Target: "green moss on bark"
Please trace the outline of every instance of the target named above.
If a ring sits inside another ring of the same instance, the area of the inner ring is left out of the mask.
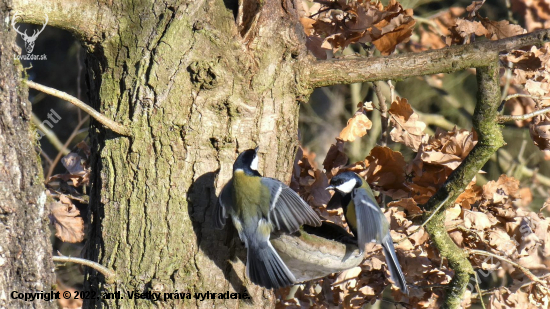
[[[497,123],[498,109],[500,102],[500,93],[498,69],[500,68],[496,57],[491,64],[486,67],[477,68],[478,98],[473,117],[474,128],[478,135],[478,142],[462,163],[449,177],[445,183],[428,202],[423,206],[428,212],[424,215],[425,220],[449,196],[448,201],[426,226],[428,232],[434,244],[442,256],[447,259],[455,274],[449,285],[444,303],[444,308],[459,308],[461,300],[471,276],[474,271],[464,251],[455,244],[449,236],[444,226],[445,216],[444,210],[452,205],[457,198],[489,159],[504,143],[500,127]]]

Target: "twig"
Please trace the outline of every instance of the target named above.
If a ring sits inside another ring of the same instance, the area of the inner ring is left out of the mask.
[[[115,282],[116,276],[114,271],[98,263],[88,260],[80,258],[63,256],[53,256],[52,259],[55,262],[61,263],[65,263],[69,262],[84,265],[94,269],[103,274],[105,278],[106,283],[110,284]]]
[[[439,212],[439,211],[445,204],[448,200],[449,200],[450,196],[447,196],[440,204],[422,224],[410,234],[406,237],[402,239],[401,239],[396,243],[400,243],[406,239],[411,238],[409,237],[413,235],[416,233],[420,230],[433,218],[435,214]]]
[[[481,288],[480,290],[479,281],[479,277],[476,271],[475,275],[476,287],[477,293],[478,291],[480,301],[483,309],[486,309],[483,299],[483,294]]]
[[[527,94],[515,93],[517,94],[513,94],[506,96],[505,101],[518,97],[523,97],[530,98],[536,100],[550,100],[550,97],[544,97]]]
[[[529,279],[537,283],[542,284],[546,284],[536,276],[528,269],[515,262],[514,262],[509,259],[496,254],[485,251],[473,249],[467,249],[466,251],[470,254],[487,256],[496,258],[500,260],[508,263],[514,266],[524,273]]]
[[[126,127],[108,118],[104,115],[96,111],[88,105],[76,98],[64,92],[57,90],[56,89],[38,84],[32,81],[26,80],[28,87],[51,95],[60,98],[69,102],[81,109],[87,113],[99,122],[114,132],[126,136],[131,136],[130,130]]]
[[[65,143],[63,147],[67,148],[78,133],[79,128],[87,122],[89,118],[88,114],[86,117],[79,122]],[[46,180],[50,178],[51,177],[56,166],[59,161],[63,155],[63,153],[62,152],[58,152],[58,153],[52,164],[50,165],[47,176],[46,175]]]
[[[32,120],[33,124],[37,127],[37,129],[41,130],[49,141],[58,151],[64,153],[62,154],[66,155],[70,152],[62,143],[54,132],[44,125],[42,125],[42,123],[38,117],[33,112],[32,115]]]
[[[495,293],[495,292],[505,288],[507,287],[500,286],[502,287],[498,287],[487,290],[483,290],[483,294],[486,295]],[[520,285],[518,289],[520,289],[536,283],[538,282],[531,281],[524,284]],[[540,279],[544,279],[550,277],[550,273],[537,277]],[[479,293],[472,293],[471,298],[479,298]]]
[[[388,133],[387,133],[389,125],[388,108],[386,103],[386,99],[382,92],[382,88],[383,82],[377,81],[372,83],[373,88],[375,92],[379,102],[381,122],[381,128],[380,146],[387,146],[387,137]]]
[[[501,122],[515,121],[519,121],[524,120],[543,114],[550,112],[550,107],[547,107],[527,114],[521,115],[503,115],[498,117],[498,122],[503,123]]]
[[[448,120],[443,116],[438,114],[428,114],[420,112],[416,110],[415,109],[415,113],[417,113],[419,117],[419,120],[423,122],[427,125],[434,125],[446,130],[452,130],[455,126],[460,128],[460,127]]]
[[[441,30],[437,25],[432,19],[419,16],[415,15],[414,17],[413,15],[414,20],[418,22],[419,23],[423,23],[432,26],[439,36],[445,36]]]
[[[536,172],[536,170],[530,169],[525,166],[521,165],[519,166],[521,174],[528,177],[532,177],[538,182],[546,187],[550,187],[550,178],[541,174]],[[512,166],[514,161],[514,157],[509,152],[504,149],[500,149],[498,152],[498,160],[496,155],[494,157],[497,162],[502,170],[508,170]]]
[[[395,102],[395,87],[390,79],[389,81],[388,79],[387,83],[389,87],[390,91],[390,98],[391,104],[394,100]]]
[[[501,101],[506,101],[506,96],[508,92],[512,76],[512,64],[513,63],[509,62],[507,63],[507,67],[505,71],[505,83],[502,92],[501,97]]]
[[[40,154],[48,163],[50,165],[52,164],[52,160],[51,159],[44,151],[40,151]]]

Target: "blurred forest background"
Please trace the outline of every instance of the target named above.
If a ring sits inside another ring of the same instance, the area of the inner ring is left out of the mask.
[[[424,133],[432,134],[439,128],[450,131],[456,126],[461,129],[472,129],[471,117],[476,101],[477,84],[474,69],[455,73],[412,78],[394,82],[395,95],[407,99],[422,121],[428,125]],[[302,104],[300,112],[300,141],[309,158],[321,166],[327,152],[349,120],[356,112],[358,103],[372,100],[377,107],[378,101],[372,83],[357,84],[318,88],[312,94],[308,104]],[[490,180],[497,180],[502,173],[520,180],[520,187],[530,188],[531,195],[523,198],[532,199],[530,206],[532,211],[538,212],[550,195],[550,163],[544,160],[544,155],[533,143],[529,135],[529,127],[523,122],[507,122],[503,128],[504,138],[507,144],[496,153],[483,169],[486,173],[478,176],[477,185],[484,185]],[[30,100],[33,106],[33,122],[45,135],[40,141],[41,160],[45,178],[66,172],[60,158],[66,155],[80,142],[85,141],[88,133],[89,117],[76,107],[62,100],[30,89]],[[45,54],[48,60],[22,61],[29,80],[60,90],[87,102],[86,69],[85,49],[69,33],[55,28],[47,27],[37,38],[34,54]],[[449,13],[450,7],[465,9],[472,1],[438,1],[422,0],[418,3],[402,3],[405,8],[414,6],[415,28],[409,42],[398,45],[397,53],[423,50],[422,32],[433,26],[437,18]],[[492,20],[507,20],[521,25],[530,31],[525,19],[525,3],[518,0],[494,0],[485,2],[479,14]],[[373,123],[372,128],[366,136],[345,144],[345,152],[351,162],[363,160],[380,141],[381,128],[379,111],[375,109],[366,114]],[[83,277],[79,265],[70,264],[57,267],[58,283],[61,289],[82,289]],[[67,256],[79,256],[84,243],[66,243],[53,236],[56,232],[52,227],[52,239],[54,254],[60,253]],[[352,44],[342,51],[336,52],[335,57],[357,54],[378,53],[360,44]],[[403,145],[389,140],[388,147],[403,154],[407,163],[414,158],[415,153]],[[62,119],[50,129],[39,124],[46,119],[52,108]],[[394,308],[395,304],[384,301],[378,301],[366,308]],[[390,85],[381,82],[380,89],[386,98],[390,98]],[[85,221],[87,208],[84,203],[75,203]],[[511,99],[506,103],[505,114],[510,114],[516,106]],[[39,26],[20,24],[23,29],[39,29]],[[24,49],[24,41],[18,35],[18,45]],[[69,307],[78,307],[79,303],[63,303]],[[508,93],[514,93],[514,85],[510,85]],[[477,304],[473,303],[472,308],[482,308]]]

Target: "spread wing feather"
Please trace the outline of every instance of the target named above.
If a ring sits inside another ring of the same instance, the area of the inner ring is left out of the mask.
[[[269,218],[270,222],[274,225],[276,229],[281,230],[288,233],[292,233],[298,230],[301,225],[305,224],[313,226],[320,226],[321,222],[318,216],[309,205],[302,200],[297,193],[281,182],[275,179],[263,177],[261,181],[263,185],[269,188],[271,194]]]

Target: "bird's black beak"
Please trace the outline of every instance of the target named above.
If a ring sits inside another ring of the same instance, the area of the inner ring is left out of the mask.
[[[254,149],[255,153],[257,153],[259,149],[259,146]]]
[[[327,186],[325,190],[334,190],[335,189],[334,186],[330,185],[328,186]]]

